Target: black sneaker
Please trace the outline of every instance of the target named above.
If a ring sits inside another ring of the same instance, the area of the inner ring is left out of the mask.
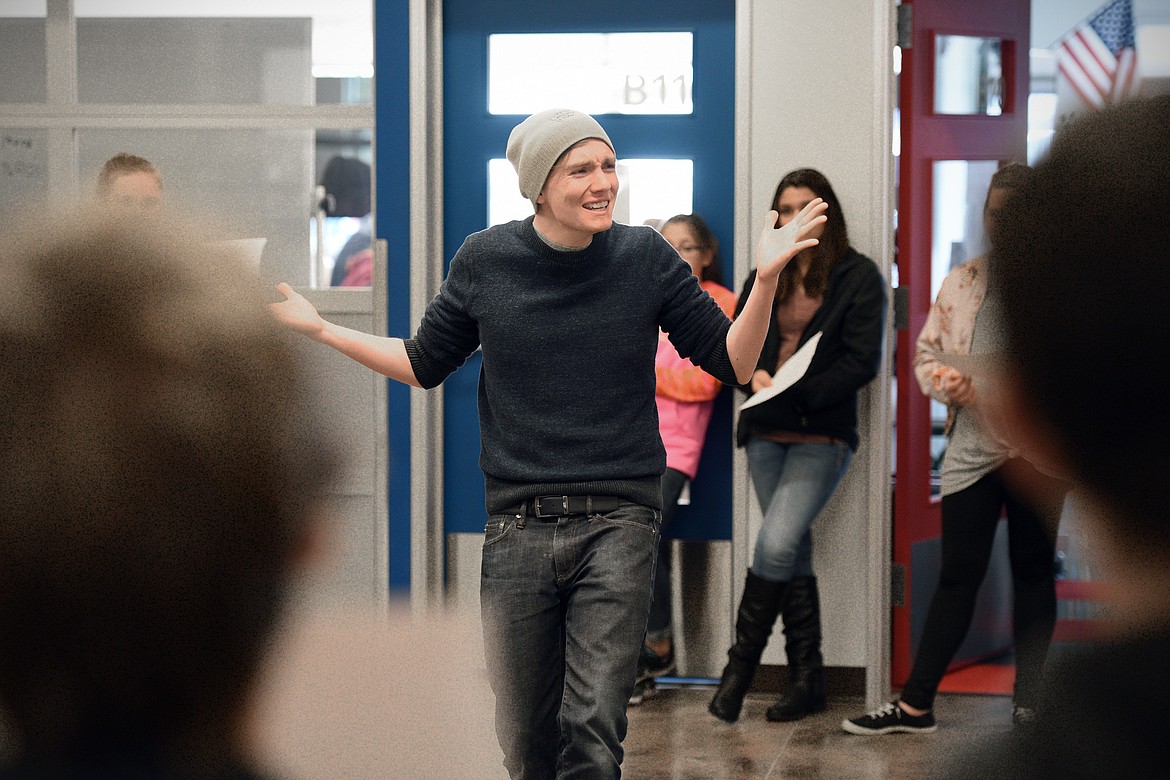
[[[932,733],[938,728],[931,711],[919,716],[911,715],[900,707],[897,702],[890,702],[880,709],[859,717],[842,721],[841,726],[848,733],[859,735],[880,735],[892,733]]]
[[[665,656],[660,656],[647,646],[643,644],[638,663],[636,680],[640,682],[646,680],[666,675],[676,670],[673,648]]]

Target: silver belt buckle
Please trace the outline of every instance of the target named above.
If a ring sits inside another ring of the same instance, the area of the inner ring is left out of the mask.
[[[570,514],[569,509],[569,496],[541,496],[534,499],[535,514],[537,518],[555,517]],[[544,499],[555,499],[560,498],[561,507],[561,511],[545,513],[543,510],[542,503]]]

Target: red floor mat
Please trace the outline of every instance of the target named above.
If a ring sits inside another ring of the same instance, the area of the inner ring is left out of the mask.
[[[950,693],[963,693],[1009,695],[1013,692],[1015,669],[1014,664],[986,664],[975,664],[950,672],[943,677],[939,687],[939,692]]]

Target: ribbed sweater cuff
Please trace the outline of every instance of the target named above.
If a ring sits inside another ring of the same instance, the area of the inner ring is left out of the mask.
[[[416,379],[422,388],[430,389],[439,385],[450,372],[443,366],[432,358],[416,339],[404,339],[404,345]]]
[[[703,363],[704,369],[725,384],[739,387],[739,383],[726,346],[725,338],[715,348]]]

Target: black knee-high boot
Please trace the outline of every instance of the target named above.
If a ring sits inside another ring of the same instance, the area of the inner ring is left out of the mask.
[[[789,665],[790,684],[787,693],[767,710],[766,717],[769,721],[792,721],[825,709],[827,700],[821,649],[822,636],[818,593],[815,577],[796,577],[790,582],[782,609],[783,628],[786,639],[786,653]]]
[[[728,651],[728,662],[723,671],[719,687],[708,708],[711,713],[722,720],[733,722],[739,717],[744,697],[749,687],[783,601],[787,582],[771,582],[758,577],[749,571],[746,576],[745,586],[737,614],[735,643]]]

